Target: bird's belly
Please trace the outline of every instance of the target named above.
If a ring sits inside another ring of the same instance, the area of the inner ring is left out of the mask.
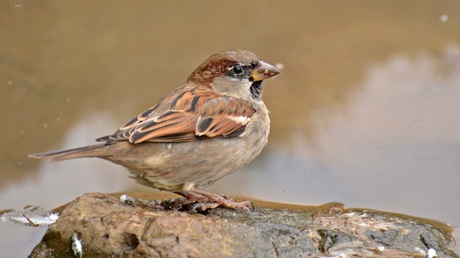
[[[192,142],[176,143],[145,143],[137,144],[123,155],[122,159],[112,161],[128,168],[134,175],[139,182],[145,185],[163,190],[174,191],[181,191],[184,184],[194,184],[194,187],[203,188],[246,165],[259,155],[267,141],[266,137],[258,137],[258,139],[228,138],[216,138]]]

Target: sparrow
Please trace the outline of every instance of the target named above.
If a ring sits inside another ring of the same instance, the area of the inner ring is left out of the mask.
[[[184,84],[164,97],[155,105],[131,119],[112,134],[96,139],[100,143],[78,148],[32,154],[28,157],[57,161],[87,157],[101,158],[126,167],[137,181],[144,185],[158,189],[177,193],[187,199],[213,203],[207,207],[222,206],[232,208],[249,209],[250,202],[236,202],[233,198],[228,199],[223,196],[202,190],[216,181],[248,164],[258,156],[267,143],[270,129],[269,113],[262,99],[263,80],[281,74],[278,69],[262,60],[252,52],[240,49],[232,49],[216,53],[207,59],[193,71]]]

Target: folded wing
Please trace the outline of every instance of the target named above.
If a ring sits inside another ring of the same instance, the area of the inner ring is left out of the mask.
[[[242,135],[247,124],[248,124],[255,112],[254,108],[247,101],[219,95],[211,90],[184,86],[185,91],[180,91],[176,90],[166,97],[157,105],[145,111],[129,121],[111,135],[100,138],[97,141],[106,141],[110,142],[127,140],[132,143],[151,142],[179,142],[192,141],[216,137],[236,137]]]

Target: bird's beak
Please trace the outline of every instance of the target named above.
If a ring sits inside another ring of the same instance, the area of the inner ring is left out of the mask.
[[[277,75],[281,73],[280,70],[273,66],[269,64],[262,61],[259,61],[259,63],[255,68],[251,74],[251,77],[253,81],[260,81]]]

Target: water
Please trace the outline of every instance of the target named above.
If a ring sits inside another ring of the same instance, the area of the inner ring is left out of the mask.
[[[112,2],[77,3],[42,1],[38,2],[5,2],[0,4],[0,113],[3,123],[0,151],[0,209],[23,209],[27,204],[55,208],[86,192],[124,192],[149,190],[129,179],[124,169],[104,161],[91,159],[52,163],[28,159],[28,153],[92,144],[94,139],[112,132],[131,117],[151,106],[165,94],[182,84],[193,69],[208,56],[223,49],[238,47],[252,50],[269,63],[279,63],[284,66],[282,75],[266,83],[264,99],[271,112],[272,128],[269,145],[262,156],[245,169],[218,182],[207,190],[229,195],[236,194],[272,201],[313,205],[339,201],[349,207],[369,208],[429,218],[460,227],[459,183],[460,179],[460,100],[460,18],[454,14],[460,12],[460,3],[453,1],[440,3],[415,1],[371,3],[354,1],[340,2],[279,2],[275,3],[234,1],[216,5],[212,1],[196,3]],[[0,256],[26,256],[44,233],[45,228],[29,228],[1,223]]]

